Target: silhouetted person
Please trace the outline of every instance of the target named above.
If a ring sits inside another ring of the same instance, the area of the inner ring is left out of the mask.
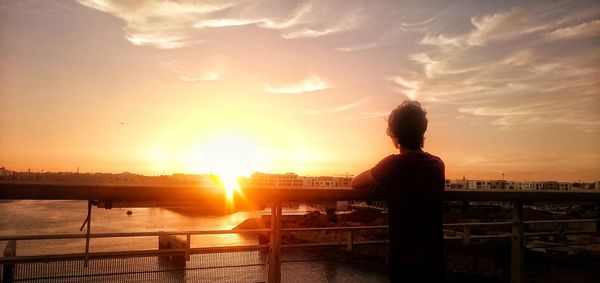
[[[445,264],[443,256],[442,200],[445,183],[445,166],[441,159],[422,150],[427,123],[426,113],[417,101],[405,101],[391,112],[388,118],[387,135],[391,137],[393,143],[400,153],[387,156],[371,169],[360,174],[351,181],[354,188],[367,189],[388,202],[389,232],[390,237],[389,252],[390,282],[445,282]]]

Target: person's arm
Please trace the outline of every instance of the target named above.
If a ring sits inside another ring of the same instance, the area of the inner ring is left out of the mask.
[[[367,170],[354,177],[351,182],[351,186],[355,188],[369,188],[377,184],[377,183],[373,176],[371,172],[371,170]]]
[[[371,169],[365,171],[356,176],[351,182],[351,186],[357,189],[367,190],[373,193],[377,194],[381,193],[385,193],[386,189],[385,185],[389,179],[388,176],[394,175],[394,156],[390,155],[382,160]]]

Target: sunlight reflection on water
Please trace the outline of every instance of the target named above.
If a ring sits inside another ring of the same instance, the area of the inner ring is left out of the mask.
[[[231,229],[248,218],[260,216],[260,212],[238,212],[227,215],[198,215],[181,211],[159,208],[141,208],[125,209],[115,208],[110,210],[94,208],[92,214],[92,233],[162,231],[211,230]],[[85,233],[78,231],[86,216],[87,201],[34,201],[24,200],[0,203],[0,230],[2,235],[51,234],[62,234]],[[83,252],[84,240],[19,241],[18,251],[19,255],[54,253]],[[133,249],[157,249],[157,237],[136,237],[134,238],[99,238],[91,240],[91,251],[111,251]],[[192,247],[243,245],[255,244],[256,240],[250,235],[222,234],[220,235],[200,235],[192,237]],[[127,215],[127,210],[131,210],[133,215]]]

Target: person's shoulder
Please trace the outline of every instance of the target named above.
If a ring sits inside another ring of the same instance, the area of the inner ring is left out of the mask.
[[[400,154],[391,154],[382,159],[383,160],[397,160],[401,158],[403,156]]]
[[[383,165],[384,164],[393,164],[399,162],[401,159],[402,158],[400,154],[391,154],[387,156],[380,160],[379,164]]]
[[[437,156],[427,152],[424,153],[426,154],[428,159],[438,162],[441,166],[444,166],[444,163],[441,158]]]
[[[441,158],[435,155],[428,152],[423,152],[429,157],[427,158],[435,159],[441,161],[442,161]]]

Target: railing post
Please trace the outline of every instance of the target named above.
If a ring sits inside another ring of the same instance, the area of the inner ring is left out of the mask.
[[[3,281],[1,282],[11,283],[13,282],[15,265],[13,264],[4,264],[3,267],[3,271],[2,275]],[[5,247],[3,255],[5,257],[12,257],[16,256],[16,240],[10,240],[12,241],[8,241]]]
[[[91,224],[91,220],[92,206],[93,202],[92,200],[88,200],[87,219],[86,241],[85,244],[85,252],[84,267],[88,267],[89,257],[89,246],[90,242]]]
[[[468,226],[463,226],[463,245],[469,245],[471,241],[471,228]]]
[[[268,283],[281,283],[281,216],[282,210],[280,202],[275,202],[271,209],[271,217],[270,240],[269,248],[268,269]]]
[[[512,232],[511,239],[511,270],[510,283],[519,283],[523,282],[523,217],[522,219],[523,207],[522,202],[518,201],[514,201],[513,204]]]
[[[346,234],[347,238],[347,243],[346,250],[349,252],[353,252],[353,232],[352,230],[348,230]]]
[[[187,257],[189,253],[189,240],[185,241],[174,235],[159,235],[159,250],[167,250],[172,249],[181,250],[185,250],[185,254],[182,255],[178,254],[161,254],[159,257],[159,263],[162,265],[166,265],[172,267],[174,267],[179,270],[184,270],[186,267],[186,263]]]
[[[186,234],[186,250],[185,259],[186,261],[190,261],[191,253],[190,249],[191,247],[191,234]]]

